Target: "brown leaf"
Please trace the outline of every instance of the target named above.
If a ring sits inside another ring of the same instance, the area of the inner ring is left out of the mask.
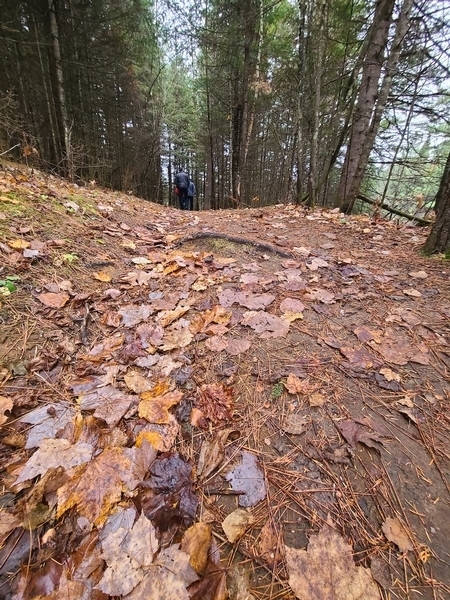
[[[376,584],[372,578],[369,569],[355,566],[353,559],[351,546],[329,525],[325,523],[318,535],[311,535],[307,550],[285,547],[289,584],[297,598],[312,600],[368,600],[380,600],[380,594]]]
[[[200,479],[204,479],[214,471],[221,463],[224,457],[224,445],[230,434],[234,430],[230,428],[223,430],[216,435],[213,440],[209,441],[206,439],[203,440],[200,450],[197,467],[197,475]]]
[[[228,346],[226,349],[226,353],[232,356],[236,356],[245,352],[251,347],[251,341],[244,339],[228,339]]]
[[[278,536],[276,531],[272,523],[269,521],[262,527],[258,542],[258,553],[272,568],[281,558],[280,554],[277,557]]]
[[[296,299],[287,297],[281,302],[280,307],[280,311],[284,313],[286,312],[293,313],[302,313],[305,309],[304,304],[300,301]]]
[[[212,538],[212,530],[211,525],[202,522],[198,522],[190,527],[184,534],[181,543],[181,549],[189,555],[191,565],[197,573],[201,575],[205,572],[207,564],[209,551],[211,546]]]
[[[287,335],[290,325],[289,321],[282,318],[263,311],[250,311],[245,313],[241,322],[242,324],[250,327],[260,334],[261,339],[284,337]]]
[[[414,548],[405,529],[397,517],[388,517],[382,526],[382,530],[388,540],[396,544],[401,552],[404,553],[408,551],[412,551]]]
[[[236,466],[233,470],[226,475],[226,479],[228,480],[234,491],[245,492],[239,496],[239,506],[246,507],[251,507],[266,497],[266,487],[264,473],[256,456],[250,452],[242,451],[242,462]]]
[[[48,307],[53,308],[61,308],[65,306],[68,302],[70,300],[70,296],[66,293],[61,292],[59,293],[45,292],[41,292],[37,297],[41,303]]]
[[[131,493],[143,479],[156,454],[154,450],[149,451],[147,443],[140,448],[121,448],[115,447],[107,448],[86,465],[82,465],[76,468],[73,479],[57,490],[57,497],[58,503],[57,518],[74,506],[78,507],[79,514],[84,516],[97,526],[103,524],[109,514],[111,507],[120,500],[123,492]]]
[[[102,271],[98,272],[94,272],[93,275],[94,278],[102,282],[110,282],[112,279],[112,275],[109,273],[105,271]]]
[[[28,438],[25,448],[28,449],[40,446],[42,442],[45,438],[55,438],[59,431],[63,431],[66,426],[72,423],[75,416],[75,412],[74,408],[61,402],[57,404],[51,404],[42,406],[34,410],[30,413],[21,417],[21,422],[32,425],[28,432]]]
[[[102,541],[102,558],[107,562],[107,568],[100,582],[96,587],[111,596],[122,596],[131,592],[142,580],[153,561],[154,556],[158,549],[158,542],[153,524],[142,514],[131,529],[121,527],[104,537]]]
[[[8,419],[9,417],[5,415],[5,411],[10,411],[13,407],[13,402],[12,398],[8,398],[4,396],[0,396],[0,425],[4,424]]]
[[[142,321],[146,321],[153,312],[153,309],[150,305],[128,305],[124,306],[118,311],[122,318],[122,322],[123,326],[129,328],[133,327]]]
[[[208,338],[205,342],[205,346],[213,352],[220,352],[228,348],[229,342],[224,338],[220,336],[215,336]]]
[[[157,559],[145,577],[131,593],[123,597],[123,600],[189,600],[189,595],[186,588],[199,578],[189,563],[189,557],[186,553],[179,549],[179,545],[175,544],[161,551]]]
[[[173,310],[165,311],[160,312],[158,316],[158,321],[162,327],[166,327],[173,322],[190,310],[190,306],[182,306]]]
[[[345,420],[337,423],[337,426],[342,435],[351,446],[356,447],[358,442],[365,444],[365,445],[379,450],[378,442],[383,444],[383,440],[379,435],[365,431],[361,426],[354,421],[350,420]]]
[[[298,435],[303,434],[305,430],[309,420],[306,416],[294,413],[290,413],[285,416],[283,420],[280,424],[281,429],[286,432],[294,435]]]
[[[302,380],[297,376],[292,373],[290,373],[287,378],[286,384],[284,384],[286,388],[290,394],[301,394],[306,392],[308,388],[308,380]]]
[[[140,372],[135,370],[131,370],[126,373],[124,377],[124,380],[128,388],[137,394],[140,394],[147,391],[155,387],[154,381],[145,376]]]
[[[213,323],[226,325],[231,321],[232,313],[219,305],[215,305],[212,309],[204,311],[196,315],[192,320],[190,324],[190,329],[192,333],[196,334],[201,332],[205,332],[210,324]]]
[[[94,410],[94,416],[105,421],[110,427],[114,427],[128,411],[133,403],[137,404],[138,396],[126,394],[112,386],[105,386],[97,389],[80,397],[79,402],[80,409],[86,411]]]
[[[3,542],[8,533],[20,525],[20,521],[17,517],[9,513],[4,510],[0,511],[0,542],[3,547]]]
[[[233,412],[233,389],[222,384],[204,384],[197,389],[197,396],[195,403],[198,409],[202,412],[205,417],[215,423],[232,420]]]
[[[339,351],[349,360],[350,364],[365,370],[368,369],[380,366],[380,360],[378,359],[364,348],[355,348],[348,346],[340,346]]]
[[[243,537],[245,533],[255,522],[255,518],[251,513],[244,509],[237,509],[228,515],[221,524],[224,532],[229,542],[233,543]]]
[[[118,349],[123,345],[124,339],[124,335],[115,335],[108,338],[103,342],[96,345],[90,350],[88,354],[80,354],[78,358],[92,362],[102,362],[105,360],[110,358],[112,353]]]
[[[168,423],[164,424],[146,423],[140,430],[136,438],[135,445],[139,448],[146,441],[157,451],[162,452],[166,452],[172,449],[180,429],[179,425],[174,416],[170,414]]]
[[[169,423],[171,416],[168,409],[179,403],[183,397],[183,392],[179,390],[175,390],[155,397],[152,392],[145,392],[141,394],[141,401],[139,404],[139,417],[147,419],[150,423],[165,424]]]
[[[35,452],[27,462],[21,471],[18,478],[15,483],[18,484],[43,474],[47,471],[52,468],[62,467],[66,470],[84,463],[90,460],[94,450],[91,445],[83,442],[79,442],[73,445],[67,439],[44,439],[41,444],[39,449]]]

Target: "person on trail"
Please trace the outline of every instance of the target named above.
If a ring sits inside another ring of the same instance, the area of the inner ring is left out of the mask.
[[[175,184],[178,189],[178,195],[180,207],[181,210],[189,210],[188,194],[188,190],[190,181],[188,174],[184,171],[180,170],[175,177]]]
[[[190,181],[188,189],[188,202],[189,210],[193,211],[194,209],[194,197],[196,194],[196,187],[193,181]]]

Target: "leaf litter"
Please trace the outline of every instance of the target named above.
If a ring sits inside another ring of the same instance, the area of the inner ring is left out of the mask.
[[[304,209],[290,205],[237,212],[183,213],[96,188],[83,190],[57,178],[28,173],[26,186],[8,168],[0,174],[0,185],[16,188],[25,211],[22,220],[7,216],[2,261],[15,278],[16,292],[0,301],[9,323],[8,353],[0,364],[2,436],[5,484],[0,521],[4,545],[0,552],[6,568],[0,575],[0,590],[31,598],[103,598],[225,600],[229,592],[249,598],[301,598],[309,584],[312,597],[359,597],[375,598],[375,583],[405,599],[432,590],[438,599],[450,593],[450,578],[442,558],[448,537],[446,504],[439,500],[448,492],[446,438],[445,347],[450,306],[443,267],[414,254],[422,232],[382,220],[373,225],[391,254],[382,254],[369,236],[361,236],[370,217],[357,215],[341,219],[338,212],[319,209],[305,217]],[[215,246],[213,240],[183,241],[187,225],[195,233],[206,228],[236,237],[243,234],[291,249],[292,259],[231,241]],[[80,209],[60,220],[56,205],[76,194],[76,205],[92,205],[92,221],[83,220]],[[37,225],[32,225],[33,202],[51,190]],[[398,563],[390,550],[409,556],[407,566]],[[42,224],[47,221],[58,234],[50,240]],[[101,252],[91,242],[102,236]],[[337,526],[325,525],[329,512]]]

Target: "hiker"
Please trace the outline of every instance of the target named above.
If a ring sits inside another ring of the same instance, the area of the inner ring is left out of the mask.
[[[181,210],[189,210],[188,195],[188,189],[190,181],[189,177],[187,173],[181,169],[175,177],[175,184],[178,189],[178,195],[180,207]]]
[[[193,211],[194,209],[194,197],[196,194],[196,187],[193,181],[190,181],[188,189],[188,202],[189,210]]]

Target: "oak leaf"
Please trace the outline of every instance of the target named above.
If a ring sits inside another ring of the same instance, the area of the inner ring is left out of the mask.
[[[228,421],[232,419],[233,407],[233,395],[232,388],[226,386],[222,384],[204,384],[197,389],[198,395],[195,403],[197,408],[202,412],[205,417],[214,423],[218,423],[222,421]]]
[[[388,540],[396,544],[401,552],[404,553],[408,551],[412,551],[414,549],[409,537],[405,529],[399,519],[395,517],[387,517],[387,518],[382,526],[382,530]]]

